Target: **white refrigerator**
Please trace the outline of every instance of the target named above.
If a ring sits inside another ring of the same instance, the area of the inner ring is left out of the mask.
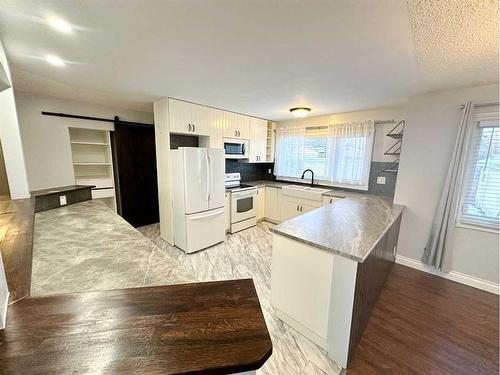
[[[183,147],[171,151],[172,159],[172,177],[174,241],[175,245],[187,253],[195,252],[224,241],[225,236],[224,221],[224,215],[225,187],[224,183],[225,165],[225,155],[223,149],[212,149],[192,147]]]

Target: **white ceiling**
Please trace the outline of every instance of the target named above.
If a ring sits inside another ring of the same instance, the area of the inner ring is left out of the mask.
[[[443,0],[432,1],[412,0],[408,2],[388,0],[343,1],[188,0],[94,1],[0,0],[0,34],[12,66],[15,87],[22,90],[143,110],[151,110],[151,100],[168,96],[275,120],[289,118],[288,108],[305,105],[313,108],[313,115],[388,106],[403,102],[408,96],[444,88],[498,82],[498,22],[484,22],[484,18],[498,17],[498,0],[477,2],[483,4],[472,9],[480,18],[481,39],[473,38],[474,25],[469,22],[463,31],[445,21],[450,2]],[[48,28],[46,18],[57,15],[74,25],[75,31],[67,36]],[[476,43],[481,45],[481,56],[473,60],[443,55],[461,52],[459,48],[442,48],[457,41],[468,47],[462,56],[474,55]],[[57,55],[68,62],[64,68],[49,66],[42,57],[49,53]],[[469,6],[457,0],[453,23],[468,17]],[[463,70],[462,66],[480,63],[489,65]],[[434,17],[434,7],[438,7],[442,17]],[[440,32],[423,33],[433,27]],[[452,25],[454,33],[445,33]]]

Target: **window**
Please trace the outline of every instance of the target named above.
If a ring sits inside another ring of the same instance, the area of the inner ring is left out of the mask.
[[[374,129],[373,121],[360,122],[311,127],[281,127],[277,129],[275,175],[281,179],[299,179],[306,168],[314,171],[315,181],[328,185],[349,187],[350,188],[367,190],[373,141]]]
[[[469,161],[465,172],[460,219],[462,223],[481,226],[498,229],[499,224],[500,206],[500,131],[499,127],[498,114],[483,115],[476,116],[471,132]]]

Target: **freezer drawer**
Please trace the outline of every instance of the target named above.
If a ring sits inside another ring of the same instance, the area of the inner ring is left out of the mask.
[[[191,253],[214,245],[225,240],[224,218],[224,207],[217,209],[195,214],[185,215],[186,225],[186,249],[181,249],[188,253]]]

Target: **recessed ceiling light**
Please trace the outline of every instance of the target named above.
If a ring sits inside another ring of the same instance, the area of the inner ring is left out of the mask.
[[[301,118],[306,117],[311,110],[311,108],[305,107],[294,107],[296,108],[291,108],[290,111],[294,117],[299,118]]]
[[[49,18],[48,23],[49,21],[50,26],[56,30],[65,33],[69,33],[73,30],[72,29],[71,25],[67,22],[59,18]]]
[[[45,56],[45,58],[48,63],[55,66],[59,66],[60,67],[65,65],[65,63],[62,59],[57,56],[52,55],[49,55]]]

